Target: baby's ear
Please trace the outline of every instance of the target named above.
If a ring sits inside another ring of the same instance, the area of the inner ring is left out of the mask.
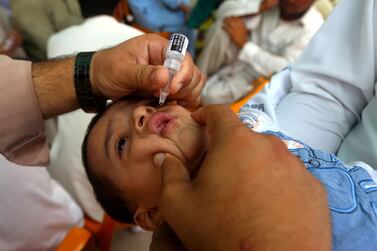
[[[151,208],[146,208],[142,206],[139,206],[136,210],[135,214],[134,215],[134,219],[135,223],[143,229],[147,231],[152,231],[160,225],[163,221],[160,215],[159,211],[157,207]]]

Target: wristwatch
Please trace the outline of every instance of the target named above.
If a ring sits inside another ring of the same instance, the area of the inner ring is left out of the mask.
[[[89,113],[93,113],[102,111],[106,106],[106,99],[99,97],[94,96],[92,89],[92,85],[90,79],[90,68],[91,60],[95,52],[96,51],[90,52],[82,52],[78,53],[75,60],[74,79],[76,94],[77,99],[80,106],[85,112]]]

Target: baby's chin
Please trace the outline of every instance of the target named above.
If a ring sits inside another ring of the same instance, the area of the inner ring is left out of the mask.
[[[206,128],[201,126],[195,122],[188,120],[190,121],[182,124],[186,126],[181,126],[174,138],[175,144],[178,150],[182,155],[180,159],[183,161],[191,176],[195,174],[201,165],[203,158],[208,150],[209,138],[209,134]]]

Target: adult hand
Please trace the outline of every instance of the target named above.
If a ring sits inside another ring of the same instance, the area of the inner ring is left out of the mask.
[[[242,49],[245,44],[247,43],[248,39],[248,31],[246,27],[245,23],[242,18],[238,17],[229,17],[224,19],[223,29],[228,33],[231,39],[235,44],[238,48]]]
[[[330,220],[326,194],[320,183],[308,172],[303,164],[289,152],[280,139],[252,132],[244,126],[227,106],[214,106],[202,108],[193,114],[193,118],[208,128],[211,140],[209,149],[196,178],[191,181],[187,170],[179,160],[170,155],[157,155],[155,159],[156,165],[161,167],[163,183],[160,200],[160,213],[189,250],[260,250],[331,250]]]
[[[159,89],[168,81],[168,70],[162,66],[164,59],[165,49],[168,45],[167,40],[157,35],[151,34],[147,34],[127,41],[115,47],[96,52],[92,58],[90,76],[93,91],[96,96],[103,96],[115,100],[130,95],[145,95],[159,97]],[[71,111],[78,108],[78,104],[74,84],[74,70],[75,58],[71,57],[61,60],[57,60],[32,64],[32,77],[34,89],[44,118],[48,118]],[[178,103],[184,106],[198,106],[200,103],[200,94],[205,82],[205,78],[198,68],[194,64],[190,55],[185,56],[181,69],[174,77],[171,85],[169,99],[178,100]]]
[[[179,9],[185,13],[186,18],[188,17],[191,11],[191,7],[190,5],[182,4],[179,6]]]
[[[108,97],[114,100],[133,94],[147,93],[159,97],[159,89],[165,85],[168,80],[168,69],[162,66],[165,56],[165,50],[168,45],[168,41],[160,36],[153,34],[147,34],[127,41],[116,47],[100,51],[94,54],[91,66],[91,80],[93,85],[94,93],[97,95]],[[169,99],[177,99],[181,105],[188,106],[198,106],[200,103],[200,94],[205,82],[205,77],[195,65],[191,56],[187,54],[182,64],[181,69],[172,80],[170,91]]]

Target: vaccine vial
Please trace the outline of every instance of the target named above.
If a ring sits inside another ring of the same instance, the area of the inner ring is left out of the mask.
[[[163,105],[169,93],[170,86],[171,82],[177,71],[179,71],[187,50],[188,44],[189,42],[187,37],[179,33],[175,33],[170,36],[169,43],[166,52],[165,56],[164,65],[168,69],[169,73],[169,77],[168,81],[163,88],[160,89],[160,94],[159,105]]]

